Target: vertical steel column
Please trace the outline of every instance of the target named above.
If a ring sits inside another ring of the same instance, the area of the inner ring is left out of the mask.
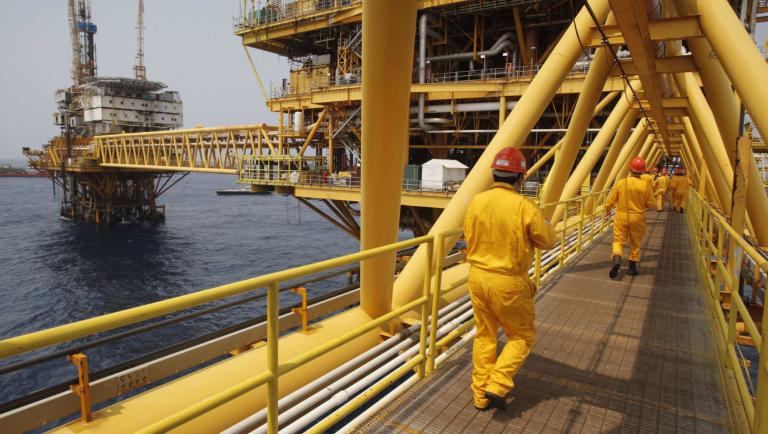
[[[362,157],[365,162],[362,168],[361,223],[361,249],[368,249],[396,242],[398,237],[403,169],[407,156],[410,89],[416,30],[416,0],[405,0],[394,2],[390,0],[366,0],[363,4],[362,18],[363,22],[362,114]],[[395,251],[361,262],[361,306],[365,312],[375,318],[391,310],[392,288],[395,265]]]
[[[602,92],[603,87],[614,61],[609,48],[601,47],[596,50],[583,85],[583,90],[579,95],[571,118],[561,146],[555,157],[554,163],[544,183],[540,201],[544,204],[555,202],[559,200],[575,162],[593,113]],[[630,107],[623,98],[617,104],[608,119],[613,125],[603,125],[603,131],[612,133]],[[544,217],[552,218],[556,211],[556,207],[548,207],[543,210]],[[615,24],[615,19],[609,14],[606,24]],[[557,207],[560,211],[562,215],[562,207]],[[553,223],[557,223],[557,219],[553,219]]]
[[[490,166],[496,153],[507,146],[520,147],[523,142],[552,99],[561,84],[582,52],[582,47],[590,37],[593,24],[592,18],[586,9],[582,8],[572,24],[565,32],[555,48],[503,124],[436,222],[429,233],[438,233],[458,227],[462,224],[468,206],[474,195],[487,189],[493,181]],[[426,249],[421,246],[402,271],[395,284],[394,305],[399,306],[419,297],[421,293],[421,279],[427,259]],[[604,20],[609,11],[608,0],[590,0],[589,3],[599,20]],[[456,237],[450,237],[445,242],[453,244]]]

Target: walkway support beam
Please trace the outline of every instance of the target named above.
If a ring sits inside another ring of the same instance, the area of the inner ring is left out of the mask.
[[[610,141],[617,131],[629,111],[632,104],[632,92],[628,88],[616,104],[597,135],[584,154],[573,172],[567,180],[558,197],[544,200],[546,196],[542,196],[542,203],[566,200],[575,197],[580,190],[585,180],[590,174],[593,168],[603,154]],[[565,211],[566,205],[560,205],[555,208],[551,218],[552,224],[557,224],[563,216]],[[633,86],[640,86],[640,82],[633,82]],[[554,173],[557,162],[550,173]]]
[[[744,28],[726,0],[680,0],[685,7],[695,7],[698,13],[701,27],[715,54],[760,132],[768,135],[768,107],[765,103],[768,99],[768,83],[765,79],[768,75],[768,66],[751,37]],[[750,183],[755,187],[759,187],[756,182],[748,183],[747,199],[748,209],[758,243],[763,246],[768,246],[768,199],[761,188],[749,188]],[[750,178],[756,175],[757,169],[756,164],[750,163]],[[768,415],[768,408],[766,408],[763,416]]]
[[[579,95],[560,149],[555,156],[555,160],[544,184],[540,201],[545,204],[558,201],[568,180],[576,160],[580,148],[582,144],[594,110],[597,104],[604,85],[614,61],[610,48],[602,47],[596,50],[584,83],[583,90]],[[622,113],[616,113],[616,107],[609,118],[614,120],[616,125],[611,127],[604,123],[601,132],[615,128],[623,117],[630,106],[621,105]],[[543,211],[545,217],[552,218],[556,211],[552,206]],[[605,24],[615,24],[614,17],[610,14]],[[553,223],[557,223],[557,219],[553,219]]]
[[[464,181],[446,208],[430,230],[431,235],[461,226],[468,206],[474,195],[487,189],[492,184],[491,163],[496,153],[507,146],[520,147],[525,139],[552,99],[561,84],[581,54],[583,45],[591,35],[591,29],[594,24],[588,10],[583,7],[568,28],[527,89]],[[423,273],[427,258],[426,249],[420,247],[403,270],[395,283],[394,306],[400,306],[420,296]],[[609,11],[608,0],[590,0],[589,2],[598,19],[604,21]],[[446,245],[455,243],[455,237],[446,238]]]
[[[361,251],[396,242],[398,237],[403,169],[407,156],[411,76],[416,26],[416,0],[404,0],[396,2],[389,0],[368,0],[363,3],[362,20],[364,29],[363,36],[362,139],[362,158],[370,163],[362,166],[361,187]],[[361,308],[373,318],[383,315],[391,309],[392,279],[395,269],[395,252],[362,261],[361,266]]]

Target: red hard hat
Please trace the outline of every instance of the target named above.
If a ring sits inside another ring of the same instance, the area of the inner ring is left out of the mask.
[[[637,173],[637,174],[641,173],[645,171],[645,162],[643,158],[641,157],[636,157],[631,160],[630,165],[630,169],[633,173]]]
[[[661,173],[663,175],[667,175],[667,171],[666,168],[662,168]]]
[[[678,168],[675,170],[675,174],[678,175],[683,175],[684,171],[683,168]]]
[[[649,170],[653,173],[658,173],[658,169],[655,167],[654,167]]]
[[[505,172],[524,173],[526,172],[526,164],[525,157],[519,149],[508,147],[498,152],[494,159],[492,166],[493,169]]]

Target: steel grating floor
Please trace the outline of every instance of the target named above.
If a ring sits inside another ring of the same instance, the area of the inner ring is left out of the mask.
[[[607,278],[610,256],[611,230],[603,235],[542,287],[537,300],[537,324],[538,340],[530,357],[515,380],[517,386],[508,397],[508,410],[480,412],[474,409],[469,388],[471,368],[471,344],[461,349],[430,377],[412,387],[359,428],[359,432],[446,433],[516,432],[623,433],[651,432],[709,433],[740,432],[745,425],[732,400],[738,395],[717,354],[714,331],[700,291],[686,225],[682,214],[647,212],[648,230],[645,237],[639,276],[632,278],[623,271],[615,282]]]

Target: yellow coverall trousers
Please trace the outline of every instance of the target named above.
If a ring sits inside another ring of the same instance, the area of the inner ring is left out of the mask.
[[[664,201],[666,193],[666,190],[660,190],[655,192],[656,199],[657,211],[663,211],[664,209]]]
[[[641,241],[642,241],[646,228],[645,222],[643,214],[620,212],[616,212],[613,229],[614,235],[612,246],[612,255],[617,255],[622,256],[623,246],[629,238],[630,244],[630,250],[628,258],[631,261],[639,262],[640,258]]]
[[[672,208],[675,210],[684,209],[686,204],[687,195],[687,191],[683,191],[675,190],[672,196],[673,201]]]
[[[485,391],[504,397],[514,386],[513,377],[519,370],[530,353],[536,337],[534,322],[535,318],[534,292],[536,286],[526,277],[508,276],[484,271],[472,266],[469,276],[469,289],[474,309],[474,316],[476,323],[476,334],[473,345],[473,358],[472,389],[475,407],[483,408],[488,405],[488,400],[484,396]],[[506,335],[507,343],[497,357],[497,338],[499,325]]]

